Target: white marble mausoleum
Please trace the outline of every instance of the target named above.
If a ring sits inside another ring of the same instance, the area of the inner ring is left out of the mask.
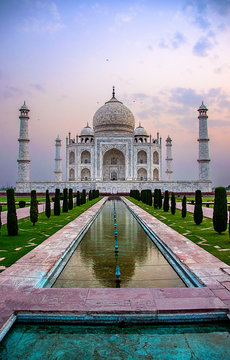
[[[16,191],[25,193],[34,189],[41,193],[47,190],[54,192],[56,188],[71,188],[75,191],[98,189],[103,193],[126,193],[133,189],[152,189],[159,188],[163,191],[167,190],[177,192],[193,192],[198,189],[207,192],[211,191],[211,184],[209,172],[209,158],[207,120],[207,108],[202,104],[199,109],[199,127],[200,131],[199,142],[199,179],[192,181],[174,181],[173,176],[172,140],[169,136],[166,140],[166,166],[165,179],[162,175],[162,141],[158,132],[154,138],[140,125],[135,128],[135,118],[131,111],[120,101],[115,96],[115,91],[113,87],[112,98],[97,110],[93,117],[93,127],[88,125],[83,128],[79,136],[72,138],[70,133],[66,140],[66,181],[62,179],[61,139],[57,137],[55,143],[56,148],[55,167],[55,181],[30,181],[29,141],[28,130],[29,110],[25,103],[20,110],[20,124],[18,170],[18,180],[16,184]]]

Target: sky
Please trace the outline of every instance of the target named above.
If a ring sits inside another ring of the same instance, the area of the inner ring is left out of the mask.
[[[55,139],[58,134],[62,141],[63,172],[65,176],[65,139],[69,131],[74,138],[86,124],[92,125],[93,116],[97,109],[111,98],[113,84],[116,91],[116,98],[121,101],[133,112],[138,127],[139,121],[154,138],[159,131],[163,145],[163,166],[165,157],[165,140],[169,134],[172,139],[174,180],[198,180],[198,109],[203,100],[208,109],[208,118],[211,178],[214,186],[226,186],[230,184],[230,144],[229,140],[230,118],[230,0],[167,0],[97,1],[59,0],[55,1],[43,0],[0,0],[0,110],[0,186],[14,186],[17,179],[18,138],[19,134],[19,109],[25,100],[30,110],[29,130],[30,142],[31,180],[54,180]]]

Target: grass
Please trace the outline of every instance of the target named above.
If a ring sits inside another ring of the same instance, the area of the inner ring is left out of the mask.
[[[161,221],[189,239],[230,266],[230,264],[230,239],[228,229],[220,235],[214,231],[213,226],[212,219],[207,218],[203,218],[202,224],[198,225],[195,224],[193,218],[193,214],[187,212],[187,216],[183,219],[181,215],[181,211],[177,209],[175,215],[172,215],[170,211],[168,213],[163,211],[162,209],[154,209],[154,208],[144,204],[141,202],[129,197],[126,197],[131,201]]]
[[[88,201],[85,204],[78,207],[75,207],[67,213],[63,213],[59,216],[53,216],[53,209],[50,216],[49,220],[44,213],[39,214],[38,221],[34,227],[31,222],[29,217],[18,221],[19,231],[18,236],[8,236],[7,231],[7,226],[3,225],[0,231],[0,266],[8,267],[20,258],[26,254],[41,243],[50,236],[59,230],[68,223],[70,222],[101,199],[101,197]]]

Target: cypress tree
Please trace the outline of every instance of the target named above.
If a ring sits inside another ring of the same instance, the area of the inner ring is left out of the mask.
[[[46,190],[46,198],[45,209],[45,213],[48,219],[49,217],[50,219],[51,213],[50,200],[49,191],[50,190]]]
[[[38,204],[36,194],[36,190],[32,190],[31,192],[31,196],[30,211],[30,219],[33,224],[34,227],[35,225],[35,224],[38,220]]]
[[[76,202],[77,206],[80,206],[81,204],[81,196],[79,191],[77,191],[77,197]]]
[[[8,208],[7,215],[7,226],[8,234],[9,236],[13,236],[18,235],[18,227],[16,211],[14,193],[14,189],[10,188],[11,189],[7,189],[7,210]]]
[[[186,196],[184,196],[182,200],[182,218],[185,218],[186,217],[187,209],[186,203],[187,199],[186,201]]]
[[[156,189],[154,189],[154,193],[153,198],[154,196],[154,202],[153,203],[154,209],[157,209],[158,207],[158,190]]]
[[[93,194],[91,190],[89,192],[89,200],[90,202],[93,198]],[[93,189],[93,191],[94,191],[94,190]]]
[[[194,217],[194,221],[196,224],[197,225],[201,224],[203,219],[202,201],[202,195],[200,190],[196,190],[195,195],[195,200]]]
[[[161,209],[162,207],[162,196],[161,189],[158,189],[158,208]]]
[[[73,208],[73,190],[71,189],[69,189],[69,197],[68,206],[69,210],[72,210]]]
[[[163,208],[164,212],[168,212],[169,210],[169,194],[167,189],[165,192],[164,201]]]
[[[0,230],[2,225],[1,219],[2,205],[0,205]]]
[[[225,231],[226,231],[227,227],[227,202],[226,189],[223,187],[217,187],[215,190],[214,208],[213,215],[213,222],[214,230],[220,234]]]
[[[68,212],[68,192],[67,188],[64,188],[63,193],[63,212]]]
[[[86,202],[86,190],[84,189],[82,190],[82,194],[83,204],[87,203]]]
[[[99,197],[100,193],[99,195],[99,190],[96,190],[96,197]]]
[[[54,214],[55,216],[59,216],[60,214],[60,189],[56,189],[55,192],[54,207]]]
[[[175,196],[174,192],[172,192],[171,199],[171,214],[174,215],[176,211],[176,205]]]

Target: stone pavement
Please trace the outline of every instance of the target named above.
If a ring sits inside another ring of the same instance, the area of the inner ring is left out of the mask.
[[[209,218],[213,219],[213,208],[202,207],[203,212],[203,216]],[[191,213],[194,213],[194,209],[195,205],[189,204],[187,204],[187,211]],[[176,208],[180,210],[182,210],[182,202],[176,202]]]
[[[26,206],[28,207],[20,208],[16,209],[17,219],[19,220],[30,216],[30,206]],[[3,211],[1,214],[2,224],[3,225],[7,223],[7,211]],[[41,213],[45,211],[45,203],[43,203],[38,205],[38,212]],[[51,201],[51,209],[53,209],[54,205],[53,201],[52,203]]]
[[[57,262],[64,257],[65,253],[74,242],[76,237],[87,225],[92,219],[106,200],[104,198],[89,209],[57,232],[0,274],[0,329],[4,329],[6,325],[15,314],[22,313],[63,314],[82,314],[107,314],[111,315],[128,314],[134,314],[138,315],[149,314],[153,317],[164,314],[189,314],[223,312],[229,315],[230,305],[230,267],[192,242],[126,199],[122,198],[147,226],[152,229],[157,235],[174,253],[204,284],[203,288],[169,288],[165,289],[139,288],[132,289],[124,288],[67,289],[49,288],[41,288],[50,271]]]

